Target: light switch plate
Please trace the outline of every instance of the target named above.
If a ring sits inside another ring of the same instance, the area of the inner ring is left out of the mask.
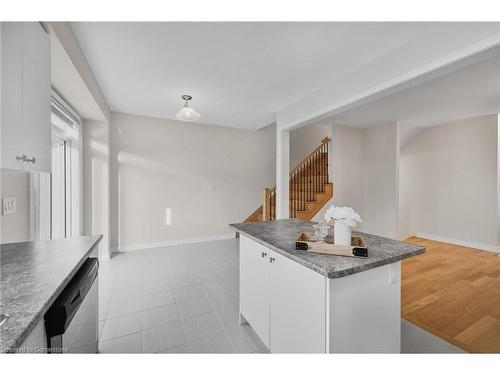
[[[2,214],[5,215],[15,214],[16,212],[16,198],[14,197],[10,197],[12,198],[3,198],[2,201]]]

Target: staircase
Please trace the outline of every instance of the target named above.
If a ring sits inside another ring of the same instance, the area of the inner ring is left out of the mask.
[[[290,172],[289,187],[290,202],[289,203],[289,217],[307,220],[311,220],[320,209],[330,200],[333,195],[333,184],[329,182],[328,167],[328,148],[329,138],[324,138],[319,146],[310,154],[296,167]],[[263,192],[263,204],[244,221],[247,222],[275,220],[276,204],[276,187],[265,188]]]

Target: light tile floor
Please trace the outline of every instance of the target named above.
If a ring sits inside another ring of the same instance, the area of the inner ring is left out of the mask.
[[[231,239],[117,254],[110,260],[100,262],[99,279],[99,330],[100,338],[99,349],[101,353],[266,353],[267,349],[249,326],[238,324],[238,286],[239,266],[237,240]],[[432,352],[436,353],[461,352],[458,348],[403,320],[402,325],[402,352],[407,353]]]
[[[237,239],[232,239],[117,254],[110,261],[102,261],[100,265],[99,283],[99,303],[100,353],[256,353],[268,351],[249,326],[241,326],[238,322],[238,262]]]

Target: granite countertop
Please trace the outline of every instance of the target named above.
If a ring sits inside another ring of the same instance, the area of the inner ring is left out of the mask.
[[[9,319],[0,328],[0,352],[8,352],[13,351],[21,345],[61,292],[101,240],[103,235],[97,235],[66,239],[61,239],[37,242],[25,242],[6,244],[1,244],[0,259],[0,271],[1,275],[0,294],[0,312],[9,315]]]
[[[420,254],[426,251],[424,247],[406,243],[391,239],[360,232],[353,231],[353,235],[361,237],[368,248],[368,258],[356,258],[309,253],[305,251],[295,250],[295,242],[302,232],[314,233],[313,225],[316,223],[297,219],[285,219],[281,220],[233,224],[229,226],[244,235],[260,243],[284,256],[293,260],[331,279],[342,277],[380,266],[392,263]]]

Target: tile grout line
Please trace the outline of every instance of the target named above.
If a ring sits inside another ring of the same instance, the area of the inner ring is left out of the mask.
[[[223,308],[215,309],[207,298],[208,301],[211,306],[211,311],[206,312],[198,314],[183,318],[179,315],[179,319],[170,322],[147,328],[143,328],[139,330],[131,332],[121,335],[110,338],[106,340],[102,340],[101,342],[105,342],[140,332],[142,332],[174,323],[180,322],[184,331],[184,325],[183,327],[182,322],[189,319],[198,317],[212,313],[215,317],[221,327],[221,331],[225,330],[223,325],[216,313],[216,311],[223,310]],[[112,320],[126,316],[133,315],[145,311],[152,310],[150,309],[146,310],[142,310],[104,320],[104,324],[108,320]],[[211,335],[203,335],[199,337],[206,337]],[[172,304],[177,304],[176,302]],[[104,332],[104,326],[103,329]]]
[[[224,308],[217,309],[211,300],[207,291],[203,288],[203,284],[214,282],[223,282],[227,288],[227,292],[232,293],[236,298],[238,295],[228,281],[238,276],[225,277],[217,268],[212,265],[215,263],[209,263],[207,270],[211,270],[217,277],[213,280],[208,280],[201,282],[195,275],[193,268],[197,268],[195,263],[190,262],[189,258],[182,254],[183,262],[186,264],[187,268],[185,273],[194,279],[192,284],[175,287],[171,271],[174,267],[168,267],[168,263],[165,257],[162,257],[163,264],[167,272],[166,276],[156,280],[168,279],[171,285],[170,288],[127,298],[115,299],[116,284],[112,289],[109,305],[103,324],[105,325],[107,321],[134,314],[159,308],[175,304],[178,309],[179,303],[195,299],[191,298],[183,301],[178,299],[175,294],[175,290],[178,289],[191,286],[200,289],[211,310],[191,316],[181,317],[180,310],[177,309],[179,319],[168,323],[146,329],[144,327],[140,330],[121,335],[102,341],[104,343],[111,340],[114,340],[141,332],[144,337],[144,331],[165,325],[172,324],[179,321],[183,331],[185,344],[182,344],[162,349],[160,351],[166,350],[187,344],[190,340],[187,339],[185,324],[186,320],[209,314],[213,314],[219,325],[217,333],[223,332],[233,352],[235,349],[228,337],[227,329],[222,323],[216,312]],[[142,298],[142,307],[140,311],[132,312],[126,314],[118,315],[112,318],[109,317],[109,311],[111,308],[111,304],[121,300],[133,299],[136,298]],[[144,307],[144,298],[148,295],[158,294],[168,292],[173,293],[174,302],[167,303],[146,309]],[[235,267],[234,262],[220,262]],[[208,337],[209,335],[203,334],[195,339]],[[226,291],[213,293],[216,294],[224,294]],[[140,279],[145,280],[144,276]]]

